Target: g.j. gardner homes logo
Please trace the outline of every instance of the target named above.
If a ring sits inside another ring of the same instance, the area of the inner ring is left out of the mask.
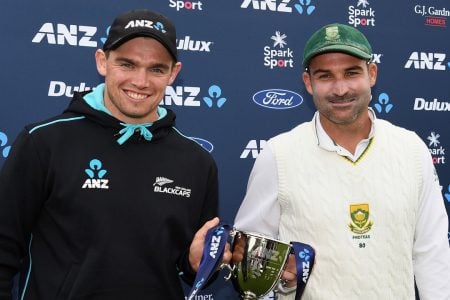
[[[350,205],[350,213],[351,221],[349,225],[350,230],[354,233],[358,234],[362,234],[366,233],[371,230],[373,223],[373,222],[369,220],[369,205],[367,204],[357,204],[353,205]]]

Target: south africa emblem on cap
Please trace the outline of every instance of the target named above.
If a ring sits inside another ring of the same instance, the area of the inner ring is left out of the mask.
[[[330,26],[325,29],[326,34],[325,39],[329,41],[335,41],[339,39],[340,39],[339,30],[337,26]]]
[[[352,232],[358,234],[362,234],[366,233],[371,230],[373,223],[369,218],[370,214],[369,213],[369,205],[367,204],[356,204],[354,205],[350,205],[350,212],[351,222],[349,223],[349,227]]]

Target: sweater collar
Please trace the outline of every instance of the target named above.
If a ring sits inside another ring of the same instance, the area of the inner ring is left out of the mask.
[[[314,115],[312,120],[316,135],[317,141],[318,146],[325,150],[335,152],[340,155],[347,157],[354,162],[362,155],[368,146],[375,133],[375,125],[376,117],[375,113],[371,107],[369,107],[368,110],[369,117],[371,121],[371,129],[367,138],[360,141],[358,144],[354,155],[344,148],[335,143],[331,138],[325,131],[321,124],[320,119],[320,115],[317,110]]]

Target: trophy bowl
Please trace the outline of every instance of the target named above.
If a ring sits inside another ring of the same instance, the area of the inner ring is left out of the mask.
[[[234,287],[238,292],[243,300],[257,299],[266,295],[275,288],[279,281],[289,255],[291,251],[291,245],[260,234],[236,230],[232,233],[233,239],[232,244],[233,260],[230,266],[230,274],[226,279],[231,278]]]

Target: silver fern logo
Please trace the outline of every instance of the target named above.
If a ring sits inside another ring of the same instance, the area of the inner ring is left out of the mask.
[[[185,188],[186,187],[174,186],[169,186],[175,181],[164,177],[160,176],[155,178],[155,182],[153,184],[154,188],[154,192],[158,193],[162,193],[174,195],[189,198],[191,194],[191,189]]]
[[[161,177],[156,177],[155,182],[153,185],[153,186],[158,185],[158,186],[162,186],[169,183],[173,183],[173,180],[167,179],[169,178]]]

